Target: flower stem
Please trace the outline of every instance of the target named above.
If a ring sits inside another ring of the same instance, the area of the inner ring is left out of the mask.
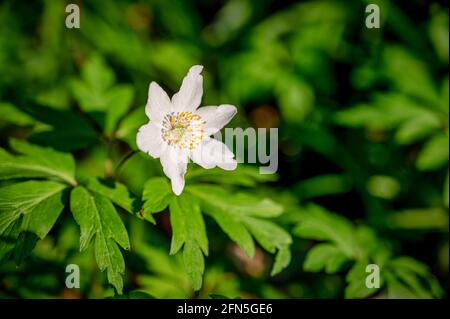
[[[117,177],[118,177],[121,168],[125,163],[128,159],[129,159],[135,154],[139,151],[135,150],[130,152],[121,159],[114,172],[114,176]]]

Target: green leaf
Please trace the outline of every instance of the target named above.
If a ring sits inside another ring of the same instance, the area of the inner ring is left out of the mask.
[[[389,273],[386,274],[387,293],[389,298],[392,299],[417,299],[418,297],[411,289],[401,282],[398,278],[393,275]]]
[[[450,194],[449,195],[450,190],[449,185],[450,169],[448,172],[447,170],[447,175],[444,183],[443,192],[443,200],[445,207],[449,208],[449,204],[450,198],[449,200]]]
[[[122,294],[123,284],[122,276],[125,270],[125,265],[123,257],[118,245],[127,250],[131,249],[127,232],[111,201],[106,197],[97,193],[91,193],[82,186],[78,186],[72,190],[71,197],[71,209],[74,217],[80,228],[81,233],[80,238],[80,251],[85,250],[95,235],[95,254],[98,265],[101,271],[106,269],[108,281],[114,286],[119,294]]]
[[[204,188],[200,187],[191,186],[187,189],[189,191],[201,200],[201,204],[202,210],[213,218],[227,235],[242,248],[249,257],[252,258],[254,254],[254,242],[248,230],[242,224],[239,216],[235,214],[232,208],[230,208],[225,200],[228,197],[223,197],[223,194],[219,193],[214,193],[215,188],[211,188],[211,192],[207,192]]]
[[[18,239],[20,235],[21,227],[21,221],[16,221],[18,222],[13,222],[8,226],[4,229],[2,233],[0,233],[0,262],[6,260],[14,250]],[[3,218],[0,212],[0,222]]]
[[[107,107],[106,111],[107,117],[106,116],[105,131],[106,133],[111,134],[114,130],[119,120],[126,114],[130,107],[134,96],[134,92],[133,87],[126,85],[118,85],[109,90],[106,95],[106,103]]]
[[[85,184],[87,188],[93,192],[95,192],[108,198],[115,204],[130,213],[141,219],[143,218],[153,223],[154,223],[154,219],[151,215],[145,214],[141,211],[142,203],[138,197],[129,191],[127,187],[119,182],[113,180],[109,180],[98,178],[89,178]]]
[[[49,181],[28,181],[6,186],[0,188],[0,210],[1,214],[0,221],[0,234],[2,234],[10,224],[18,220],[22,214],[23,218],[21,230],[33,232],[41,238],[45,237],[55,222],[64,207],[63,196],[62,192],[67,186],[60,183]]]
[[[396,136],[397,142],[404,144],[408,144],[426,136],[442,126],[440,117],[425,105],[420,103],[404,94],[394,93],[387,93],[383,94],[375,94],[373,100],[368,104],[361,104],[335,113],[334,120],[337,124],[357,128],[368,128],[374,130],[379,130],[399,128]]]
[[[305,261],[303,267],[305,271],[315,272],[319,272],[325,268],[327,273],[334,273],[338,271],[341,267],[346,260],[347,262],[347,258],[335,245],[323,243],[325,244],[316,244],[308,253]]]
[[[285,230],[274,223],[264,219],[279,216],[282,212],[281,206],[268,199],[260,199],[245,193],[232,194],[217,186],[209,185],[192,185],[185,189],[199,199],[201,203],[202,210],[213,218],[227,235],[240,246],[251,259],[254,254],[254,244],[251,234],[264,249],[272,253],[277,251],[284,250],[280,257],[280,261],[273,266],[277,268],[272,271],[275,274],[281,270],[289,260],[288,256],[288,252],[285,251],[292,242],[292,238]]]
[[[394,87],[400,91],[420,98],[434,102],[437,100],[437,95],[434,89],[433,81],[431,77],[431,73],[427,64],[417,58],[411,53],[404,48],[399,46],[386,46],[383,54],[384,66],[384,71]]]
[[[449,157],[449,140],[448,135],[442,134],[436,134],[427,142],[422,150],[418,156],[416,163],[417,168],[422,171],[429,171],[436,170],[442,167],[448,163]]]
[[[170,254],[176,254],[183,246],[183,255],[185,268],[191,279],[195,290],[200,290],[202,281],[202,275],[204,271],[204,259],[203,254],[208,255],[208,241],[205,227],[199,204],[196,198],[189,194],[183,194],[178,197],[173,197],[170,206],[170,219],[172,227],[172,241],[170,250]]]
[[[289,247],[282,247],[277,253],[275,257],[275,262],[272,268],[271,272],[271,276],[275,276],[288,266],[291,260],[291,253]]]
[[[402,124],[397,131],[395,136],[396,140],[399,144],[408,145],[413,143],[423,138],[428,136],[439,129],[442,125],[439,117],[435,114],[430,112],[431,113],[424,113],[424,115],[420,117],[415,117],[408,121]]]
[[[162,177],[156,177],[148,180],[144,186],[143,193],[143,198],[144,204],[143,208],[145,213],[149,213],[150,214],[162,211],[168,206],[173,197],[173,193],[169,184],[166,178]]]
[[[43,145],[47,145],[63,151],[70,151],[85,148],[98,141],[96,132],[90,124],[82,117],[78,114],[70,111],[52,109],[48,107],[44,107],[32,102],[28,102],[26,105],[21,107],[21,109],[35,119],[51,126],[51,129],[46,129],[35,133],[30,137],[30,141]]]
[[[359,253],[354,236],[354,229],[352,224],[346,219],[340,216],[330,213],[320,206],[314,205],[310,205],[298,212],[299,224],[293,229],[293,234],[303,238],[324,241],[329,241],[335,244],[348,258],[352,259],[360,254]]]
[[[232,240],[241,247],[249,258],[253,258],[255,250],[254,243],[250,233],[237,216],[229,212],[206,201],[202,201],[202,209],[216,221],[220,227],[230,238]]]
[[[35,124],[35,120],[27,114],[19,110],[18,108],[11,104],[2,102],[1,104],[0,102],[0,121],[10,123],[19,126],[24,126],[31,125]]]
[[[97,91],[105,91],[114,84],[115,80],[114,72],[109,68],[103,59],[100,55],[94,55],[87,60],[83,66],[81,71],[81,75],[84,81],[91,87]]]
[[[120,139],[126,142],[131,148],[135,150],[137,149],[136,140],[136,133],[141,126],[149,122],[149,120],[144,111],[144,106],[140,106],[127,115],[124,119],[120,121],[117,131],[115,133],[116,138]]]
[[[293,77],[289,78],[284,78],[280,81],[278,81],[277,90],[278,100],[283,118],[288,122],[301,123],[313,109],[315,97],[314,92],[310,85],[307,82],[303,81],[298,77]]]
[[[237,215],[243,215],[268,218],[280,216],[283,210],[282,206],[267,198],[261,199],[246,193],[236,193],[232,195],[220,187],[211,185],[194,185],[189,188],[190,191],[195,192],[196,196],[200,197],[205,201],[210,203],[217,207],[221,208],[222,210],[231,211]]]
[[[284,248],[288,246],[292,243],[292,239],[290,235],[284,229],[277,225],[269,221],[255,218],[249,217],[244,216],[242,220],[248,229],[260,245],[267,251],[273,253]]]
[[[197,168],[190,169],[186,174],[186,180],[194,182],[211,182],[219,184],[237,185],[250,187],[258,185],[260,183],[274,181],[278,177],[274,174],[260,174],[259,168],[251,166],[239,165],[234,171],[228,171],[218,168],[208,169],[208,170]]]
[[[397,196],[401,189],[400,183],[394,178],[390,176],[380,175],[374,175],[369,178],[367,182],[367,189],[369,193],[373,196],[386,199],[392,199]]]
[[[29,178],[45,177],[50,178],[57,178],[72,185],[76,185],[75,176],[75,163],[72,155],[63,153],[47,148],[36,146],[20,140],[12,139],[10,145],[13,150],[22,155],[14,156],[5,151],[0,148],[0,179]]]
[[[115,79],[113,71],[106,65],[101,57],[96,55],[86,62],[82,69],[81,73],[83,81],[75,79],[70,82],[70,86],[73,94],[79,103],[82,109],[90,115],[94,121],[103,128],[106,134],[111,134],[115,129],[119,120],[127,113],[133,99],[134,93],[133,87],[128,85],[119,85],[113,86]]]
[[[64,191],[66,185],[50,181],[28,181],[1,187],[0,190],[0,260],[8,257],[11,252],[15,249],[15,257],[17,264],[30,254],[38,238],[43,239],[52,228],[63,209],[66,197]]]
[[[345,175],[331,174],[321,175],[312,177],[308,179],[303,180],[299,182],[293,187],[293,191],[304,199],[336,194],[339,194],[349,192],[352,186],[352,182],[349,176]]]
[[[205,267],[204,262],[204,258],[201,250],[199,246],[191,240],[189,240],[184,244],[183,255],[184,265],[186,270],[192,281],[194,290],[199,290],[202,285],[202,277]]]
[[[444,230],[448,229],[448,212],[440,207],[435,208],[417,209],[409,209],[394,213],[388,216],[386,222],[389,228],[411,229],[437,229]]]
[[[348,285],[345,290],[345,298],[354,299],[366,298],[374,294],[380,290],[376,288],[368,288],[366,284],[366,279],[368,274],[365,270],[367,265],[367,261],[361,261],[354,264],[354,265],[347,275],[346,278]],[[380,286],[381,288],[383,276],[380,279]],[[382,271],[380,271],[380,275],[382,276]]]
[[[428,276],[429,274],[429,268],[424,264],[413,258],[406,256],[400,256],[390,261],[389,266],[394,269],[398,269],[399,268],[408,270],[422,276]]]
[[[39,238],[38,236],[32,233],[28,232],[21,232],[18,238],[17,237],[17,242],[14,251],[14,258],[17,265],[20,265],[31,253],[34,249]]]
[[[430,21],[429,26],[429,31],[430,39],[434,47],[437,54],[440,59],[448,64],[449,58],[449,17],[445,10],[436,10]]]

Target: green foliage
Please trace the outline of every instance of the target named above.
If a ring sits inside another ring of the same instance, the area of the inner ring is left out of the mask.
[[[94,237],[95,254],[97,263],[101,271],[106,269],[107,273],[108,281],[113,284],[119,294],[122,294],[123,284],[122,276],[125,270],[125,263],[121,252],[118,246],[119,244],[123,249],[130,250],[130,245],[127,232],[111,201],[106,197],[97,193],[93,194],[81,186],[78,186],[71,191],[70,206],[74,217],[77,223],[80,227],[80,251],[85,250]]]
[[[40,129],[35,131],[30,137],[30,141],[43,145],[49,146],[62,151],[71,151],[86,148],[92,145],[98,141],[97,134],[93,127],[80,115],[70,110],[59,110],[49,107],[39,105],[28,101],[26,105],[21,106],[22,110],[37,121],[46,124]]]
[[[113,72],[104,62],[99,56],[94,56],[83,65],[81,72],[82,80],[73,80],[71,83],[71,90],[83,111],[87,112],[104,130],[105,133],[109,135],[115,130],[117,123],[127,112],[133,99],[134,92],[132,87],[128,85],[117,85],[113,86],[115,82],[115,77]]]
[[[318,206],[309,206],[298,212],[292,218],[297,222],[293,232],[297,236],[323,242],[315,245],[308,253],[303,265],[303,270],[311,272],[319,272],[323,270],[330,275],[344,270],[348,270],[346,277],[347,285],[345,292],[346,298],[366,298],[380,292],[380,290],[386,289],[389,298],[430,298],[441,297],[443,292],[439,284],[426,265],[412,258],[404,256],[394,257],[392,249],[376,236],[374,232],[365,226],[354,226],[344,218],[329,212]],[[371,288],[366,285],[368,274],[367,266],[373,263],[380,268],[380,288]]]
[[[22,141],[11,139],[10,144],[11,148],[20,155],[15,156],[0,148],[0,180],[11,180],[11,183],[0,188],[0,259],[7,259],[14,250],[15,262],[19,263],[31,253],[38,239],[43,239],[55,224],[65,205],[67,184],[74,185],[75,163],[71,155],[58,152],[51,149],[39,147]],[[47,178],[56,180],[38,180],[20,181],[19,178]]]
[[[8,256],[12,251],[12,249],[16,249],[18,255],[16,259],[22,260],[24,255],[28,255],[35,244],[27,247],[33,239],[33,235],[41,239],[45,237],[54,225],[64,207],[64,195],[63,191],[66,187],[65,185],[57,182],[49,181],[27,181],[5,186],[0,188],[0,233],[1,239],[0,244],[0,256],[2,259]]]
[[[255,251],[253,236],[264,249],[271,253],[277,252],[273,269],[272,275],[277,274],[289,264],[290,258],[289,246],[292,242],[290,235],[280,227],[271,222],[263,219],[278,217],[282,212],[282,207],[269,199],[261,199],[245,193],[232,194],[217,186],[202,184],[194,184],[187,187],[185,193],[178,197],[174,196],[166,179],[162,178],[152,178],[145,184],[143,194],[144,204],[143,209],[146,214],[162,211],[169,206],[172,231],[172,238],[170,254],[174,254],[181,250],[183,251],[184,267],[191,278],[194,289],[199,290],[201,286],[204,269],[204,256],[208,256],[208,239],[201,211],[214,219],[226,234],[242,248],[249,257],[253,258]],[[203,175],[199,172],[190,175],[190,179],[216,181],[231,181],[230,177],[233,173],[214,175],[207,171]],[[249,173],[242,180],[244,184],[255,183],[254,179],[260,177],[252,174],[250,169],[241,168]],[[239,185],[239,180],[233,183]]]
[[[226,234],[241,247],[250,258],[254,256],[255,248],[253,238],[267,251],[271,253],[278,252],[277,261],[272,274],[274,275],[282,270],[283,266],[287,265],[290,255],[288,252],[288,247],[292,242],[291,236],[283,229],[270,221],[265,219],[278,217],[282,212],[282,207],[269,199],[261,199],[245,193],[232,194],[219,187],[210,185],[191,185],[187,190],[200,200],[201,206],[203,211],[214,219]]]
[[[56,178],[72,185],[76,184],[74,177],[75,173],[75,162],[71,155],[55,151],[49,148],[43,148],[18,140],[12,139],[10,142],[10,148],[21,155],[15,156],[0,148],[0,179],[35,178],[43,177],[46,178]]]
[[[171,255],[177,253],[183,246],[183,257],[185,269],[190,276],[195,290],[200,290],[202,282],[202,275],[204,271],[204,261],[203,254],[208,255],[208,241],[205,227],[199,204],[196,200],[187,194],[181,196],[172,198],[170,205],[170,219],[172,227],[172,241],[170,251]]]
[[[22,2],[6,0],[0,4],[0,204],[0,298],[378,298],[443,298],[449,293],[441,288],[448,286],[449,120],[449,81],[448,12],[439,1],[416,1],[406,4],[381,1],[382,23],[380,30],[362,28],[367,1],[291,1],[282,5],[273,0],[224,1],[213,4],[206,1],[90,1],[83,4],[81,28],[76,31],[64,28],[65,4],[61,1]],[[189,66],[204,64],[204,93],[202,105],[235,104],[239,110],[230,127],[278,127],[278,174],[261,174],[256,166],[240,164],[234,172],[189,165],[184,193],[175,197],[158,161],[137,150],[136,131],[149,120],[145,113],[149,83],[155,80],[171,94],[176,92]],[[64,282],[65,266],[71,263],[81,266],[81,289],[66,289]],[[369,263],[380,267],[380,289],[366,287]]]

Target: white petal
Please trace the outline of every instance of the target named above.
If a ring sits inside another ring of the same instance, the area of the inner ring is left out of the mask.
[[[207,122],[203,126],[208,136],[213,134],[217,132],[225,126],[234,116],[237,112],[236,106],[225,104],[224,105],[214,106],[208,106],[202,107],[196,110],[196,113],[202,117],[202,120]]]
[[[226,170],[232,170],[236,169],[237,165],[234,155],[225,144],[215,139],[211,138],[207,138],[195,149],[190,153],[190,156],[193,161],[201,166],[206,169],[212,168],[216,166]]]
[[[194,111],[200,104],[203,93],[203,78],[201,74],[200,74],[204,66],[196,65],[191,67],[188,73],[183,80],[182,84],[178,93],[174,94],[172,98],[172,102],[174,111],[180,112],[185,111]]]
[[[163,143],[161,136],[160,128],[155,125],[153,121],[140,127],[136,137],[136,142],[139,149],[157,159],[161,154]]]
[[[188,157],[186,152],[177,148],[171,147],[167,147],[161,155],[160,161],[162,165],[165,175],[170,178],[173,192],[178,196],[183,191],[185,183],[184,176],[186,172],[187,166]]]
[[[149,87],[147,104],[145,108],[145,112],[149,119],[153,121],[157,126],[161,122],[164,115],[171,111],[172,106],[170,99],[165,91],[155,82],[151,82]]]

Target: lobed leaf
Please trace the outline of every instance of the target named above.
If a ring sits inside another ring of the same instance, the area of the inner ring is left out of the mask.
[[[82,186],[78,186],[71,191],[71,200],[70,204],[73,215],[77,223],[80,227],[80,251],[84,251],[95,236],[95,254],[97,263],[101,271],[106,269],[108,281],[114,286],[119,294],[122,294],[123,284],[122,276],[125,270],[125,265],[123,257],[118,245],[127,250],[130,249],[128,234],[123,223],[110,200],[106,197],[98,193],[91,193]]]

